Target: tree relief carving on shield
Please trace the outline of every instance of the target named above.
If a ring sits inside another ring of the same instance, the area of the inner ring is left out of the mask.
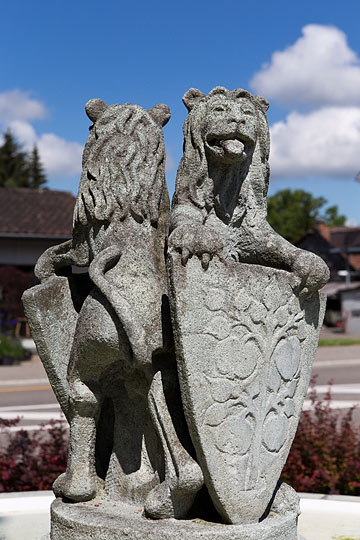
[[[212,350],[210,366],[205,376],[213,402],[205,412],[203,422],[213,430],[215,444],[220,452],[244,455],[253,447],[261,444],[268,452],[275,453],[280,451],[286,441],[288,434],[288,422],[294,413],[293,398],[299,377],[301,353],[301,343],[305,338],[304,314],[300,307],[299,300],[294,296],[290,286],[279,277],[273,276],[265,289],[255,280],[247,290],[240,289],[232,301],[227,298],[224,290],[213,288],[209,291],[204,288],[204,307],[211,313],[203,332],[216,338],[217,342]],[[256,426],[262,433],[262,439],[257,441],[255,435]],[[252,448],[259,456],[260,449]],[[254,487],[249,485],[243,489]]]

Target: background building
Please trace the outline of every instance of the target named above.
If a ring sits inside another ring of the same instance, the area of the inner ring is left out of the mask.
[[[75,197],[69,192],[40,189],[16,188],[0,188],[0,311],[3,319],[20,318],[24,316],[21,300],[22,292],[36,282],[33,272],[34,267],[39,256],[49,247],[60,243],[70,238],[72,233],[72,218],[75,201]]]

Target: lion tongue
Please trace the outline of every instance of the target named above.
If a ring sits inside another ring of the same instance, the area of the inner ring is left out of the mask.
[[[226,153],[233,154],[241,154],[244,150],[244,144],[240,141],[236,139],[227,139],[229,140],[225,140],[221,141],[221,145],[224,149]]]

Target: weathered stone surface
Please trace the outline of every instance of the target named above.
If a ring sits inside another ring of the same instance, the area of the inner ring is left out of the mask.
[[[296,531],[299,511],[298,504],[298,496],[290,487],[283,484],[276,495],[270,514],[262,522],[248,525],[224,525],[199,519],[187,520],[164,519],[155,523],[145,518],[138,506],[121,503],[113,503],[105,502],[100,499],[86,503],[80,503],[76,505],[65,504],[59,498],[54,502],[51,509],[52,522],[51,535],[51,540],[136,540],[182,540],[186,538],[193,540],[299,540]]]
[[[68,410],[69,388],[67,378],[67,371],[78,315],[72,301],[68,278],[64,277],[58,277],[45,283],[26,290],[22,298],[26,315],[31,327],[32,336],[36,343],[39,355],[43,363],[57,398],[65,415],[68,416]]]
[[[324,307],[318,292],[330,276],[326,264],[314,254],[296,248],[276,233],[266,221],[266,199],[269,176],[269,130],[266,115],[268,105],[265,99],[241,89],[231,91],[218,86],[207,95],[192,88],[182,98],[189,112],[184,125],[184,154],[177,173],[176,187],[170,219],[169,258],[170,300],[175,336],[177,361],[184,408],[193,443],[213,502],[224,520],[229,523],[248,523],[258,521],[269,502],[287,456],[296,428],[309,379]]]
[[[254,523],[263,515],[274,491],[291,446],[308,386],[325,305],[324,297],[314,294],[311,299],[301,299],[293,292],[292,277],[288,272],[243,263],[225,262],[215,258],[204,271],[199,259],[193,256],[183,268],[178,253],[170,256],[171,298],[174,314],[178,369],[184,408],[191,435],[210,495],[219,513],[230,523]]]
[[[266,221],[266,198],[269,175],[269,135],[266,100],[241,89],[216,88],[207,95],[191,88],[182,99],[190,112],[184,126],[184,154],[179,167],[171,215],[164,177],[165,157],[162,130],[170,115],[167,105],[160,104],[147,111],[136,105],[106,105],[101,99],[90,100],[85,107],[92,124],[83,155],[83,170],[75,209],[73,239],[46,251],[35,268],[41,284],[24,294],[24,304],[32,331],[51,383],[70,424],[70,440],[67,470],[53,485],[57,498],[52,507],[52,540],[112,539],[163,540],[186,537],[205,540],[297,540],[298,497],[287,485],[277,486],[296,428],[309,379],[325,303],[319,291],[328,279],[328,270],[321,258],[294,247],[273,231]],[[79,277],[71,272],[72,265],[89,269]]]
[[[270,139],[266,113],[268,104],[263,97],[254,96],[242,88],[231,91],[217,86],[206,96],[198,90],[191,89],[184,96],[183,100],[189,111],[184,127],[184,154],[177,173],[176,186],[170,220],[171,234],[169,240],[170,249],[181,253],[184,265],[190,256],[197,255],[205,268],[212,257],[216,255],[227,260],[257,264],[286,270],[293,273],[303,294],[310,294],[323,286],[329,278],[329,271],[324,261],[312,253],[296,248],[275,232],[266,221],[267,207],[266,197],[269,179],[269,159]]]
[[[74,502],[92,500],[103,488],[109,500],[119,500],[143,506],[152,518],[184,517],[203,483],[202,471],[189,453],[192,449],[180,402],[167,296],[167,280],[164,251],[168,225],[169,203],[164,177],[165,156],[162,129],[170,115],[168,106],[160,104],[147,111],[136,105],[106,105],[102,100],[96,99],[86,103],[86,112],[93,122],[83,155],[83,169],[74,215],[73,239],[46,251],[37,263],[36,274],[42,283],[24,294],[24,302],[31,329],[54,390],[70,424],[70,438],[67,470],[54,484],[55,494]],[[88,268],[88,273],[76,278],[71,272],[71,265]]]

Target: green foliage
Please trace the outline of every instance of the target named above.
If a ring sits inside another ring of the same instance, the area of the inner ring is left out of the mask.
[[[342,346],[359,345],[360,343],[360,339],[354,338],[321,338],[319,341],[319,346]]]
[[[0,334],[0,359],[6,357],[14,359],[21,360],[25,358],[25,352],[22,346],[16,339],[9,335]]]
[[[39,156],[38,150],[35,145],[31,154],[30,153],[28,168],[28,180],[29,186],[27,186],[35,189],[40,187],[46,183],[46,176],[42,165]]]
[[[334,206],[329,207],[326,209],[322,219],[325,225],[330,226],[344,226],[346,221],[346,217],[343,215],[339,215],[338,212],[338,208],[335,204]]]
[[[21,151],[20,147],[9,130],[4,135],[4,142],[2,146],[0,146],[0,187],[25,187],[27,180],[27,165],[26,154]]]
[[[13,336],[16,324],[17,324],[17,318],[10,319],[6,317],[5,313],[0,312],[0,365],[16,363],[20,361],[25,359],[26,353],[20,342]]]
[[[321,209],[327,204],[327,200],[322,197],[315,197],[310,193],[300,190],[294,190],[286,189],[280,191],[268,198],[268,220],[271,226],[282,236],[291,242],[296,243],[307,231],[315,226],[318,221],[322,221],[329,226],[341,226],[345,224],[345,216],[339,215],[337,206],[332,206],[326,209],[322,215]]]
[[[18,187],[37,188],[46,183],[46,177],[39,156],[36,145],[30,155],[23,151],[21,147],[9,130],[4,135],[4,142],[0,147],[0,187],[13,188]]]
[[[354,538],[355,537],[343,536],[338,536],[334,537],[333,535],[332,539],[335,540],[360,540],[360,537]]]

